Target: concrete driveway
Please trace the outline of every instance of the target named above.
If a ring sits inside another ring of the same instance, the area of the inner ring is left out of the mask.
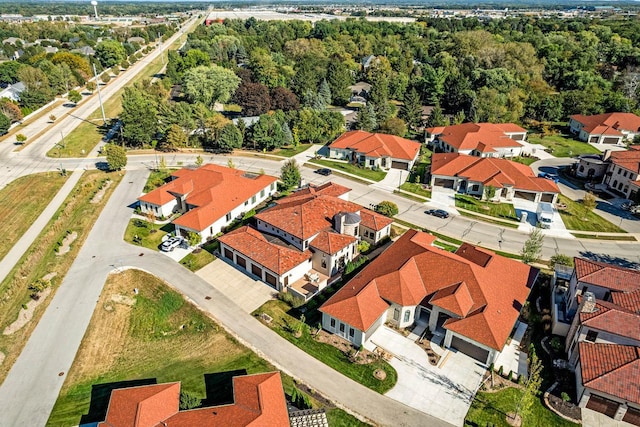
[[[389,391],[385,395],[406,405],[457,426],[462,426],[466,415],[477,391],[486,368],[475,360],[459,352],[446,350],[441,358],[438,366],[432,366],[429,362],[425,351],[417,345],[413,341],[382,325],[371,337],[366,347],[380,347],[394,356],[389,363],[397,370],[398,380],[395,386]]]
[[[277,296],[277,291],[266,284],[252,278],[220,259],[217,259],[195,273],[202,278],[236,304],[247,313],[251,313],[267,301]]]

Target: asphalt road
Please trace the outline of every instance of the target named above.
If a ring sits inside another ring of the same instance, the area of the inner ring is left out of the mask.
[[[266,327],[202,279],[177,263],[167,263],[167,257],[157,252],[123,243],[122,237],[132,212],[127,206],[140,194],[149,172],[138,170],[128,172],[107,203],[103,212],[91,231],[86,242],[18,359],[0,389],[0,426],[45,425],[89,323],[104,283],[109,273],[131,267],[151,272],[164,280],[220,323],[226,329],[241,341],[280,369],[317,390],[331,400],[358,413],[379,425],[409,426],[426,425],[440,427],[448,424],[373,391],[345,377],[296,347]]]

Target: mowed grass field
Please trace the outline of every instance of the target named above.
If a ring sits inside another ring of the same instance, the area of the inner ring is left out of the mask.
[[[181,381],[181,389],[205,398],[204,374],[235,370],[245,370],[250,374],[277,370],[273,366],[239,343],[212,320],[155,276],[136,270],[129,270],[110,276],[106,283],[78,353],[65,382],[47,425],[52,426],[71,426],[86,422],[101,421],[99,410],[88,416],[92,394],[106,404],[110,389],[94,386],[133,380],[152,379],[158,382]],[[342,426],[361,425],[351,416],[338,409],[331,409],[328,414]],[[290,377],[282,375],[285,392],[289,393],[295,385]],[[133,294],[133,287],[139,288],[138,296]]]
[[[53,294],[64,278],[108,199],[122,178],[121,173],[107,173],[100,171],[86,171],[77,184],[28,250],[0,284],[0,331],[4,332],[6,328],[16,321],[23,306],[32,300],[29,286],[45,276],[55,274],[51,281],[51,295],[39,299],[40,303],[33,311],[33,317],[21,328],[10,334],[0,334],[0,351],[6,356],[0,367],[0,384],[17,358],[52,298]],[[68,252],[58,254],[57,252],[65,238],[74,233],[78,236],[70,243]],[[98,200],[93,199],[99,192],[103,196]],[[106,186],[107,181],[111,181],[110,185]]]
[[[0,216],[3,220],[0,224],[0,236],[3,236],[3,242],[0,246],[0,261],[7,254],[13,245],[20,239],[49,203],[65,182],[67,178],[56,172],[48,172],[21,177],[13,181],[0,191]]]

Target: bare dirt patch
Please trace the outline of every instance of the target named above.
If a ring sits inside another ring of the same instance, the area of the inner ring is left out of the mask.
[[[90,203],[95,204],[100,203],[103,199],[106,192],[110,186],[111,186],[112,182],[111,180],[107,180],[102,186],[102,188],[98,190],[94,196],[91,200]]]
[[[0,365],[1,365],[5,358],[5,354],[2,352],[0,352]]]
[[[336,335],[327,332],[323,330],[313,337],[316,341],[332,345],[344,353],[350,356],[353,362],[360,364],[368,364],[373,362],[378,359],[379,356],[363,348],[360,350],[355,349],[350,342]]]
[[[117,304],[121,304],[129,306],[133,306],[135,303],[135,299],[121,294],[112,294],[110,298],[111,301],[117,303]]]
[[[23,307],[20,311],[17,319],[11,324],[5,328],[2,335],[10,335],[21,329],[23,327],[32,319],[34,311],[39,305],[43,303],[51,292],[51,286],[42,291],[39,296],[37,300],[32,299],[26,304],[26,308]]]
[[[56,253],[56,255],[60,256],[65,254],[69,252],[71,248],[71,244],[76,240],[78,236],[77,232],[74,231],[67,235],[63,240],[61,245]]]

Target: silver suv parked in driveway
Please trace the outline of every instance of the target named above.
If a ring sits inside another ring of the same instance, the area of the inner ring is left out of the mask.
[[[166,252],[170,252],[181,245],[183,238],[178,236],[179,237],[172,237],[163,242],[160,247],[161,250]]]

